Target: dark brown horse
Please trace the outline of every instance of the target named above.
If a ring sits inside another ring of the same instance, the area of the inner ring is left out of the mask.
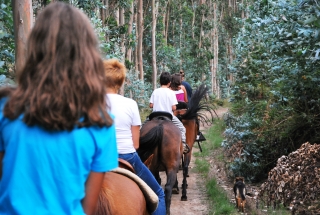
[[[181,201],[187,201],[187,191],[186,193],[187,185],[187,181],[189,165],[191,160],[192,149],[195,142],[200,129],[200,123],[213,124],[214,113],[217,116],[214,105],[210,104],[211,103],[202,102],[202,99],[206,96],[208,92],[208,88],[204,85],[200,85],[195,91],[192,96],[189,102],[187,110],[177,110],[175,113],[182,122],[186,129],[186,142],[190,149],[189,153],[183,155],[182,164],[183,173],[182,192]],[[178,189],[178,184],[174,187]]]
[[[157,116],[152,119],[152,114],[158,114],[153,112],[149,117],[150,121],[146,122],[142,127],[140,131],[140,146],[138,150],[138,153],[142,161],[144,161],[153,154],[154,156],[150,165],[149,168],[159,183],[161,185],[161,179],[158,171],[165,171],[167,179],[164,190],[165,194],[166,214],[169,215],[170,212],[172,189],[177,179],[177,173],[179,169],[179,165],[182,154],[182,148],[181,135],[180,131],[177,126],[173,124],[170,118],[172,117],[171,114],[164,116]],[[163,115],[164,113],[159,114]]]

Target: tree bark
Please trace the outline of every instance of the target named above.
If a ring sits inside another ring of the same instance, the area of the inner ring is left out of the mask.
[[[120,37],[121,38],[120,43],[120,49],[122,53],[122,57],[123,56],[122,58],[124,59],[125,55],[125,34],[121,34]],[[123,8],[119,8],[119,27],[125,26],[123,25],[125,24],[124,17],[124,10]]]
[[[107,15],[107,8],[106,10],[107,6],[107,1],[105,0],[101,0],[101,3],[106,7],[104,8],[100,8],[100,16],[102,21],[102,25],[105,26],[105,23]]]
[[[157,72],[156,55],[156,32],[157,16],[157,12],[158,12],[155,0],[152,0],[152,83],[153,89],[156,89],[157,87]]]
[[[22,69],[25,63],[27,54],[27,42],[28,36],[31,30],[33,20],[32,1],[33,0],[12,0],[13,18],[14,22],[14,26],[15,48],[15,64],[16,76],[20,74],[19,73]]]
[[[218,47],[219,49],[218,42],[219,37],[218,32],[217,13],[217,3],[214,3],[213,7],[214,13],[214,29],[213,33],[214,47],[214,55],[212,73],[212,93],[213,91],[218,99],[220,98],[220,94],[219,83],[217,76],[218,60],[218,54],[219,52]]]
[[[139,74],[139,79],[142,81],[144,81],[143,61],[143,29],[143,0],[138,0],[138,11],[137,18],[138,36],[137,54],[138,60],[138,69],[140,73]]]
[[[130,15],[128,25],[128,37],[129,35],[129,38],[132,33],[133,20],[134,14],[134,5],[132,1],[130,9]],[[126,55],[126,59],[130,62],[132,62],[132,49],[131,44],[127,44],[129,45],[127,48]],[[131,43],[131,40],[127,41],[130,43]]]

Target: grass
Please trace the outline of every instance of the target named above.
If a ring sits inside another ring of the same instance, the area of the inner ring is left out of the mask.
[[[206,185],[206,191],[210,201],[209,208],[209,215],[232,215],[239,214],[236,209],[234,204],[230,203],[229,199],[226,193],[217,183],[216,178],[211,178],[209,174],[210,169],[210,165],[208,161],[212,159],[212,151],[222,148],[221,143],[224,139],[222,134],[225,129],[225,125],[222,119],[216,119],[212,127],[207,130],[205,134],[207,141],[205,141],[201,144],[202,152],[195,152],[194,155],[196,159],[195,163],[196,169],[203,177]],[[271,207],[267,208],[260,202],[259,208],[258,210],[262,211],[263,209],[265,215],[287,215],[291,214],[287,209],[282,206],[273,211]],[[224,163],[225,159],[223,154],[216,155],[216,158],[220,161]],[[254,215],[258,214],[257,211],[250,211],[250,215]],[[197,143],[193,147],[198,148]]]
[[[198,152],[194,153],[196,159],[195,163],[197,171],[199,171],[205,180],[206,187],[206,191],[210,201],[209,208],[209,214],[230,215],[237,214],[234,204],[231,204],[228,197],[226,193],[217,183],[216,178],[210,178],[209,174],[210,168],[210,164],[208,163],[206,158],[210,158],[210,156],[212,151],[221,147],[221,143],[223,139],[222,134],[225,128],[223,121],[218,119],[215,122],[213,126],[209,129],[205,135],[207,141],[203,142],[202,146],[202,152]],[[223,159],[223,154],[221,158],[219,155],[219,159]]]

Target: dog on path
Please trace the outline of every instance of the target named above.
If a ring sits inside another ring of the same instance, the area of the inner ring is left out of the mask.
[[[245,196],[246,194],[246,189],[243,177],[236,177],[235,179],[235,183],[233,188],[236,202],[236,206],[240,212],[244,212],[246,200]]]

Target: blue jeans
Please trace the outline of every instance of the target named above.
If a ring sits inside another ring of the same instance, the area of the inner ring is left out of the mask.
[[[152,214],[153,215],[164,215],[166,214],[165,195],[163,190],[153,175],[150,171],[141,160],[137,153],[135,151],[134,153],[124,154],[119,154],[119,158],[121,158],[129,162],[133,167],[137,175],[138,176],[155,192],[159,199],[158,207],[157,208]]]

